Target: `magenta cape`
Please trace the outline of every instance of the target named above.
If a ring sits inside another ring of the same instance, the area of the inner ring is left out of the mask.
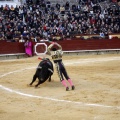
[[[30,56],[32,56],[32,42],[26,42],[25,45],[25,53],[29,55]]]

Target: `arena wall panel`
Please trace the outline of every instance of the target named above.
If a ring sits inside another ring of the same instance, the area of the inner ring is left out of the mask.
[[[110,39],[94,40],[82,40],[75,39],[71,40],[66,40],[56,41],[61,44],[63,48],[63,51],[68,51],[83,50],[90,50],[105,49],[120,49],[120,39]],[[14,42],[6,42],[0,41],[0,54],[10,54],[25,53],[24,43]],[[48,42],[44,42],[48,45],[50,44]],[[33,42],[33,46],[37,43]]]

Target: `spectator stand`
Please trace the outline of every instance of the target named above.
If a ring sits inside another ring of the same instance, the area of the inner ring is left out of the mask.
[[[0,26],[2,29],[2,31],[0,31],[1,40],[5,39],[6,41],[13,42],[18,42],[21,37],[20,36],[22,35],[27,37],[31,39],[32,41],[39,42],[41,39],[46,38],[47,40],[48,36],[50,36],[49,38],[53,37],[53,40],[57,40],[57,41],[61,40],[72,39],[71,40],[75,38],[84,40],[95,39],[99,39],[100,32],[102,31],[106,35],[108,34],[110,38],[114,37],[118,37],[119,38],[120,30],[120,16],[120,11],[119,6],[116,2],[112,2],[103,0],[93,0],[92,3],[87,0],[58,0],[42,0],[36,1],[39,3],[34,3],[30,0],[27,0],[26,3],[22,3],[22,5],[15,7],[15,11],[10,10],[11,5],[7,2],[9,5],[9,10],[3,10],[2,6],[0,9],[0,19],[1,23]],[[61,13],[60,9],[56,7],[56,3],[60,3],[60,7],[64,7],[64,9],[62,13]],[[69,9],[67,5],[66,7],[66,2],[70,3],[69,4]],[[25,30],[27,32],[27,36],[24,33]],[[106,7],[108,9],[105,11]]]
[[[1,5],[6,6],[6,4],[10,6],[12,5],[14,8],[17,4],[18,6],[21,5],[21,1],[23,0],[19,1],[21,0],[0,0],[0,7]]]
[[[62,38],[64,37],[59,35],[57,36],[52,36],[52,40],[54,41],[65,40],[70,40],[74,39],[83,40],[87,40],[94,39],[98,40],[103,39],[108,39],[109,40],[113,38],[120,39],[120,34],[119,33],[117,34],[108,34],[108,36],[104,36],[103,38],[99,35],[101,34],[90,34],[92,35],[88,34],[74,34],[74,36],[70,36],[69,38]]]
[[[67,37],[68,37],[70,33],[74,38],[75,34],[99,34],[101,28],[97,29],[98,26],[102,27],[100,21],[104,18],[99,18],[99,14],[100,10],[96,10],[94,7],[92,11],[91,4],[86,0],[81,0],[79,4],[83,6],[80,9],[79,7],[75,5],[79,3],[78,2],[77,0],[66,0],[66,2],[62,0],[61,0],[61,4],[63,4],[65,5],[60,8],[64,7],[64,9],[60,9],[61,11],[55,6],[52,6],[53,3],[57,3],[59,1],[55,1],[49,0],[51,1],[45,0],[45,2],[43,1],[38,4],[38,5],[31,3],[28,0],[24,5],[19,7],[20,8],[14,8],[19,10],[19,15],[14,16],[13,20],[10,24],[14,25],[13,28],[15,29],[13,34],[15,34],[13,37],[13,41],[18,41],[21,35],[25,33],[22,32],[27,31],[29,37],[33,36],[32,37],[33,40],[38,36],[43,37],[48,37],[48,35],[59,36],[59,34],[63,34],[63,38],[66,37],[66,31],[67,33]],[[105,33],[107,29],[108,31],[115,33],[118,32],[120,28],[118,26],[118,22],[116,22],[117,27],[109,27],[112,28],[112,32],[108,27],[107,25],[104,31]],[[94,5],[99,5],[99,9],[103,8],[104,9],[107,4],[108,3],[104,4],[100,3],[102,2],[96,3],[93,2]],[[106,20],[107,19],[103,20],[103,27],[104,25],[104,24],[108,24]],[[10,17],[12,13],[8,15],[6,16],[9,17]],[[68,4],[66,7],[66,3],[68,2],[69,6],[68,8]],[[115,15],[115,19],[120,19],[118,18],[117,18]],[[87,25],[82,25],[86,23],[87,21]],[[117,31],[115,30],[113,30],[117,28]],[[14,19],[17,19],[15,22]],[[4,33],[7,33],[5,30]],[[4,16],[3,18],[4,18],[7,20]],[[90,22],[89,24],[89,20],[90,18]],[[19,37],[18,34],[15,33],[19,33]],[[1,14],[5,15],[4,13]],[[19,26],[18,27],[18,28],[15,27]],[[104,0],[99,0],[102,1]],[[46,4],[44,3],[47,2]],[[47,6],[48,8],[45,7]],[[17,20],[17,24],[16,22]],[[69,23],[69,27],[68,25]],[[45,33],[44,31],[45,29]]]

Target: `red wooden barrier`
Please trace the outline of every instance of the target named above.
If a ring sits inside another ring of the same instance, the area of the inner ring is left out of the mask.
[[[0,42],[0,54],[10,54],[21,53],[25,53],[24,43],[12,42]]]
[[[71,51],[78,50],[89,50],[104,49],[120,49],[120,39],[107,39],[95,40],[97,39],[93,40],[84,40],[72,39],[74,40],[70,40],[56,41],[62,45],[64,51],[69,51],[73,50]],[[13,42],[4,42],[0,41],[0,54],[10,54],[21,53],[25,53],[24,44],[25,43]],[[37,43],[33,42],[33,46],[34,45]],[[46,42],[47,45],[50,43]]]

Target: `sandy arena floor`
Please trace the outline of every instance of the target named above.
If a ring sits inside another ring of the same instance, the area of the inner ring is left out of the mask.
[[[120,120],[120,54],[111,54],[107,55],[82,55],[76,56],[78,55],[64,56],[63,61],[70,76],[74,83],[76,88],[74,91],[70,90],[71,91],[65,91],[65,89],[60,82],[56,72],[56,69],[55,71],[51,82],[46,81],[46,82],[39,86],[39,88],[34,88],[34,85],[38,82],[36,81],[31,88],[28,85],[31,81],[34,74],[39,61],[37,56],[29,58],[5,61],[0,61],[0,120]]]

